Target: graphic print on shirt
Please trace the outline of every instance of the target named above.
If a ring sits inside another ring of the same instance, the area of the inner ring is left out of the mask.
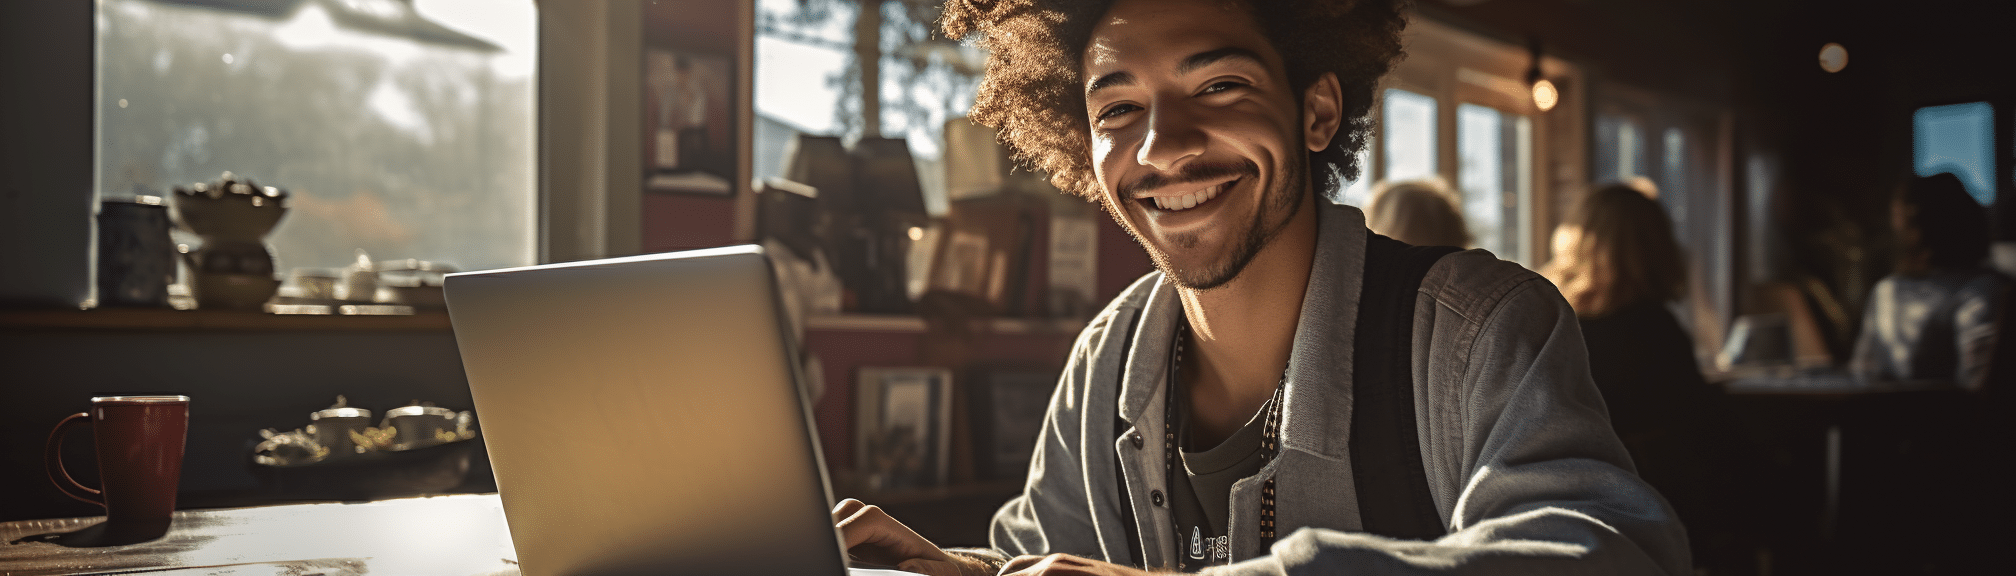
[[[1206,537],[1201,530],[1201,526],[1192,526],[1190,537],[1190,547],[1189,558],[1193,560],[1205,560],[1206,564],[1193,566],[1186,563],[1184,569],[1200,568],[1211,565],[1221,565],[1229,563],[1229,536]]]

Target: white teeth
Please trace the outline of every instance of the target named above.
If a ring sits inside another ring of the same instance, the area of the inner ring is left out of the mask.
[[[1225,184],[1220,184],[1183,195],[1170,197],[1157,197],[1153,199],[1157,206],[1165,210],[1176,211],[1188,209],[1209,201],[1221,193]]]

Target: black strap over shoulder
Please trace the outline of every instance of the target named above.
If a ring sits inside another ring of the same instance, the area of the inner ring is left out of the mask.
[[[1368,232],[1363,279],[1354,338],[1353,409],[1350,436],[1351,461],[1363,530],[1391,538],[1426,540],[1437,538],[1447,533],[1433,502],[1420,449],[1412,376],[1413,319],[1416,297],[1423,277],[1439,258],[1460,249],[1446,246],[1412,246],[1378,234]]]

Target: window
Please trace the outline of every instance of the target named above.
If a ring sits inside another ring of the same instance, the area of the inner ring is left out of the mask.
[[[1984,205],[1994,205],[1996,191],[1994,183],[1995,165],[1993,139],[1993,108],[1986,102],[1969,103],[1918,108],[1913,115],[1914,136],[1913,141],[1915,172],[1919,177],[1951,172],[1965,184],[1970,195]]]
[[[1537,268],[1549,258],[1547,237],[1561,216],[1557,194],[1573,194],[1585,185],[1585,122],[1581,73],[1573,63],[1549,57],[1542,60],[1547,77],[1565,88],[1556,107],[1543,113],[1536,107],[1526,75],[1535,62],[1526,46],[1509,44],[1424,17],[1410,22],[1406,47],[1408,54],[1382,82],[1380,144],[1373,148],[1374,182],[1437,177],[1454,189],[1475,247],[1487,249],[1497,257]]]
[[[1462,210],[1477,247],[1486,249],[1503,258],[1519,260],[1526,258],[1525,235],[1520,232],[1529,227],[1531,210],[1526,200],[1530,197],[1531,121],[1527,116],[1505,114],[1493,108],[1467,103],[1458,107],[1458,188],[1462,198]]]
[[[758,178],[782,176],[785,150],[795,133],[836,134],[841,132],[839,107],[843,96],[844,71],[851,65],[855,3],[809,3],[803,13],[793,0],[759,0],[754,73],[754,94],[757,119],[753,173]]]
[[[1598,184],[1614,181],[1628,182],[1640,176],[1650,177],[1647,167],[1645,133],[1639,121],[1630,116],[1606,114],[1597,118],[1596,146],[1593,151],[1594,159],[1593,174]]]
[[[1661,202],[1675,224],[1676,230],[1686,230],[1689,219],[1689,212],[1687,199],[1691,198],[1688,185],[1692,175],[1689,172],[1690,167],[1686,161],[1688,152],[1684,133],[1678,127],[1669,127],[1664,131],[1663,142],[1661,192]]]
[[[948,121],[963,119],[974,98],[985,55],[976,48],[943,38],[936,32],[936,3],[883,2],[864,29],[859,3],[758,0],[755,78],[756,124],[754,176],[758,179],[783,175],[785,150],[796,134],[840,136],[850,142],[866,134],[905,139],[915,162],[928,211],[943,215],[947,208],[944,131]],[[863,57],[876,59],[872,71],[861,66]],[[859,30],[875,30],[874,37],[861,37]],[[875,88],[872,95],[864,92],[871,81]]]
[[[1381,130],[1385,159],[1382,180],[1393,181],[1436,177],[1437,173],[1437,102],[1434,97],[1399,89],[1386,89],[1384,98]]]
[[[376,259],[416,258],[475,269],[531,264],[536,251],[536,144],[534,126],[535,9],[531,0],[307,0],[292,2],[220,2],[208,0],[101,0],[98,12],[99,72],[97,189],[101,197],[168,196],[173,187],[217,180],[223,171],[291,191],[288,213],[268,237],[281,272],[297,267],[339,267],[351,262],[360,248]]]

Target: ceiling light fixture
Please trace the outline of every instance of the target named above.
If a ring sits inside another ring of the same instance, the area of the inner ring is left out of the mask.
[[[1529,41],[1529,50],[1531,57],[1531,63],[1526,75],[1526,83],[1530,87],[1533,104],[1542,112],[1550,111],[1559,103],[1560,94],[1554,83],[1544,77],[1541,66],[1542,56],[1540,41],[1536,38]]]
[[[1821,48],[1818,58],[1820,67],[1828,73],[1837,73],[1844,69],[1848,62],[1848,53],[1844,46],[1838,43],[1829,42]]]

